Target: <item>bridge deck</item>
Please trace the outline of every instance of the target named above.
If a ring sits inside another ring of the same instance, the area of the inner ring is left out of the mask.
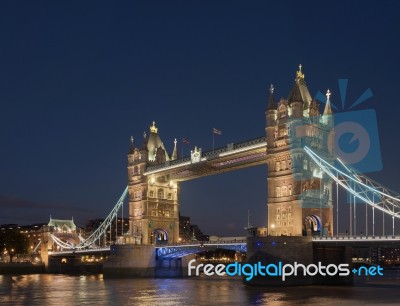
[[[221,248],[242,251],[246,251],[246,238],[242,237],[243,239],[224,241],[194,241],[187,243],[182,243],[159,245],[154,245],[158,255],[165,258],[170,258],[178,256],[183,256],[200,252],[211,249]],[[330,237],[324,236],[314,236],[312,242],[316,244],[330,243],[343,244],[353,244],[369,246],[374,244],[378,247],[387,243],[389,244],[398,243],[400,247],[400,236],[352,236],[346,235],[344,236],[334,236]],[[93,254],[110,251],[110,247],[106,247],[102,248],[97,248],[73,250],[69,250],[54,252],[49,252],[49,256],[58,256],[78,254]]]
[[[84,254],[88,255],[89,254],[93,254],[105,252],[109,252],[110,251],[110,247],[108,246],[109,247],[99,248],[79,249],[75,250],[55,251],[50,251],[47,253],[51,256],[58,256],[67,255],[80,254],[84,255]]]
[[[144,174],[145,176],[154,175],[164,175],[169,174],[172,180],[183,181],[198,177],[227,171],[260,164],[266,163],[266,145],[267,145],[265,137],[260,137],[243,143],[229,144],[226,147],[215,150],[202,153],[201,158],[199,162],[192,162],[189,157],[179,160],[169,161],[164,164],[148,167]]]

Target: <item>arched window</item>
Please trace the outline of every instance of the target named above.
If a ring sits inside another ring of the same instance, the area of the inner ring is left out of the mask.
[[[280,170],[281,163],[280,162],[276,162],[276,171],[280,171],[281,169]]]
[[[154,197],[154,192],[152,191],[149,192],[149,197]]]
[[[289,185],[288,188],[288,192],[289,196],[292,196],[292,185]]]
[[[282,161],[282,170],[285,170],[286,168],[286,161]]]
[[[133,171],[133,175],[137,175],[138,173],[138,167],[136,166],[134,166]]]
[[[163,199],[164,199],[164,190],[163,189],[159,189],[158,192],[158,198]]]
[[[287,196],[287,188],[288,187],[284,186],[282,188],[282,196]]]

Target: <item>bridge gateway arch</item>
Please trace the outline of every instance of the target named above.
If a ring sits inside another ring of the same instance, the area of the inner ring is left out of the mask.
[[[179,189],[180,182],[200,177],[262,164],[266,164],[268,168],[267,186],[268,190],[268,235],[283,235],[294,236],[311,235],[316,232],[328,235],[333,234],[332,179],[322,173],[303,150],[305,145],[313,149],[328,162],[334,159],[329,150],[333,137],[333,121],[329,98],[322,115],[319,111],[317,101],[311,98],[300,66],[292,89],[287,99],[275,100],[273,87],[271,86],[266,112],[266,121],[265,136],[238,143],[231,143],[220,149],[204,152],[200,148],[194,147],[189,157],[178,158],[176,142],[172,154],[168,154],[163,144],[156,123],[151,124],[148,134],[144,134],[142,145],[137,147],[132,144],[128,157],[128,184],[130,229],[127,243],[142,244],[153,244],[157,241],[168,241],[168,243],[177,243],[179,238]]]

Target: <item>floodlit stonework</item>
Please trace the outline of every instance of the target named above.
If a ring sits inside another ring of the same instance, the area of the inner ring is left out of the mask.
[[[319,106],[316,100],[312,99],[305,82],[300,66],[296,76],[295,83],[287,99],[282,99],[276,104],[274,97],[274,89],[271,85],[266,117],[268,180],[267,184],[268,192],[268,222],[269,234],[273,236],[286,235],[290,236],[311,235],[331,235],[333,231],[332,188],[332,180],[322,173],[318,166],[310,160],[302,148],[306,145],[316,151],[327,160],[333,161],[333,156],[329,150],[332,146],[333,136],[333,119],[329,100],[330,92],[327,93],[328,101],[322,116],[319,111]]]
[[[177,143],[175,139],[173,152],[169,155],[161,139],[155,123],[151,125],[148,134],[144,132],[142,145],[136,147],[132,138],[132,145],[128,157],[128,177],[129,199],[130,233],[127,242],[136,244],[175,243],[179,242],[179,182],[186,180],[262,164],[268,164],[268,236],[292,236],[333,235],[332,181],[304,152],[303,147],[307,146],[314,150],[328,162],[334,162],[331,150],[333,141],[333,116],[329,101],[330,91],[327,92],[327,102],[322,115],[319,110],[319,104],[312,98],[306,85],[305,78],[300,66],[292,89],[287,99],[280,99],[277,104],[274,98],[274,89],[272,84],[266,114],[266,136],[239,143],[229,143],[226,147],[206,152],[196,146],[188,158],[177,157]]]

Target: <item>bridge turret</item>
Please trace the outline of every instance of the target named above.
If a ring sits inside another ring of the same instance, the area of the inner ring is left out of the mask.
[[[148,157],[148,152],[146,144],[147,135],[144,132],[143,137],[143,143],[141,148],[135,147],[132,140],[131,148],[128,155],[128,181],[129,203],[129,212],[130,220],[129,220],[131,240],[127,239],[127,243],[141,243],[142,235],[142,214],[145,207],[144,202],[146,198],[147,188],[147,178],[143,175],[146,170]]]
[[[267,140],[267,147],[273,146],[275,135],[277,115],[277,111],[274,99],[274,87],[271,83],[269,90],[270,93],[268,101],[267,109],[265,113],[266,115],[266,128],[265,128]]]
[[[296,118],[309,117],[309,109],[310,103],[312,99],[305,82],[305,76],[302,72],[302,65],[299,65],[299,70],[297,71],[294,85],[288,97],[288,101],[291,108],[291,117]]]
[[[177,141],[175,137],[174,143],[174,147],[173,151],[171,155],[171,160],[176,160],[178,158],[177,147]]]
[[[161,162],[169,161],[171,159],[170,158],[158,132],[158,128],[157,128],[155,123],[154,120],[151,126],[150,125],[150,130],[148,136],[145,132],[144,135],[144,139],[143,148],[147,150],[147,159],[146,159],[148,163]]]
[[[330,128],[333,128],[333,113],[331,107],[330,99],[331,93],[329,89],[328,88],[326,95],[327,99],[324,110],[321,120],[322,123],[326,125]]]

